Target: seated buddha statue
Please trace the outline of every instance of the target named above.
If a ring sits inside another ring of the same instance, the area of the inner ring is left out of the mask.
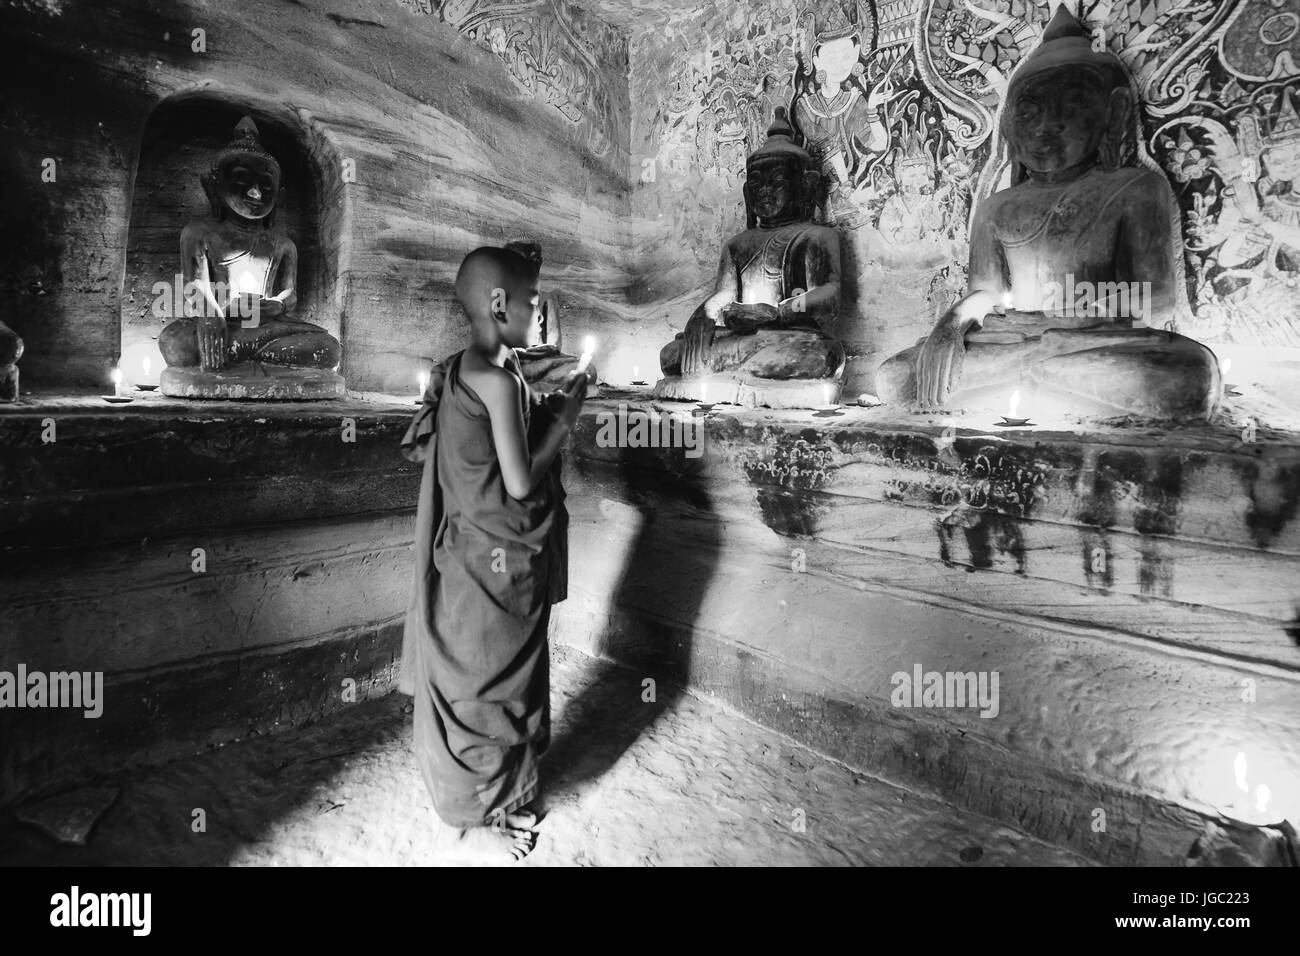
[[[581,358],[562,352],[558,308],[553,297],[544,297],[539,310],[539,320],[533,342],[528,348],[515,350],[525,379],[534,390],[544,394],[563,388],[570,372],[576,369]],[[540,270],[543,261],[540,245],[530,241],[520,240],[506,243],[505,248],[522,256]],[[590,361],[587,367],[589,381],[587,398],[596,396],[598,371],[595,361]]]
[[[1063,5],[1044,32],[1042,42],[1012,76],[1000,122],[1013,161],[1012,185],[979,204],[971,229],[967,294],[943,314],[925,339],[887,360],[878,371],[877,392],[886,402],[929,410],[1006,411],[1011,393],[1021,390],[1021,407],[1040,416],[1116,417],[1125,415],[1180,421],[1208,420],[1223,390],[1216,358],[1204,345],[1172,331],[1179,311],[1177,214],[1171,189],[1160,174],[1133,164],[1134,104],[1126,71],[1113,53],[1093,51],[1089,35]]]
[[[660,363],[665,377],[655,385],[655,397],[778,407],[812,407],[838,400],[845,361],[844,346],[824,330],[835,317],[839,306],[841,260],[838,234],[831,228],[811,222],[820,177],[808,153],[795,143],[784,109],[778,109],[765,144],[748,156],[744,189],[748,228],[724,243],[713,292],[692,314],[683,332],[661,350]]]
[[[274,224],[273,212],[283,199],[280,164],[262,145],[256,124],[247,116],[236,125],[233,138],[201,178],[214,218],[186,225],[181,234],[182,275],[186,285],[186,316],[169,323],[159,336],[159,347],[167,367],[161,375],[161,392],[172,396],[203,398],[299,399],[340,397],[344,394],[343,380],[335,371],[341,356],[340,343],[321,326],[291,318],[297,299],[297,248]]]
[[[24,345],[21,337],[0,321],[0,402],[16,402],[19,395],[19,371],[16,364],[23,352]]]

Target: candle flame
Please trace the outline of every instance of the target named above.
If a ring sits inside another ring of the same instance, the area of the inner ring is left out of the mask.
[[[834,386],[830,384],[823,384],[824,402],[827,405],[831,405],[834,401],[833,396],[834,390]]]
[[[584,337],[583,347],[584,353],[590,354],[594,352],[596,345],[595,339],[591,336]]]
[[[120,367],[114,366],[111,376],[113,384],[116,386],[121,384],[122,380],[122,373]]]
[[[144,356],[142,360],[142,366],[143,376],[147,377],[150,373],[152,364],[150,359],[148,356]]]
[[[1013,302],[1011,294],[1008,290],[1002,297],[1002,304],[1004,308],[1009,309],[1013,308]]]
[[[633,367],[633,379],[639,379],[639,367],[635,365]]]
[[[417,380],[421,394],[423,394],[426,390],[430,380],[430,372],[422,370],[417,375]]]
[[[1232,362],[1231,358],[1225,358],[1221,364],[1221,373],[1226,376],[1232,366]]]
[[[701,403],[707,402],[707,382],[701,382]]]
[[[1020,393],[1018,389],[1011,394],[1009,401],[1009,409],[1008,418],[1015,418],[1017,413],[1020,402]]]
[[[1247,770],[1248,768],[1246,756],[1243,752],[1239,752],[1236,757],[1233,764],[1236,786],[1243,791],[1249,792],[1249,788],[1246,779]]]

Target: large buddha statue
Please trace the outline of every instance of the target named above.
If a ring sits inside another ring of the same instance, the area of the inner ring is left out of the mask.
[[[1043,41],[1011,77],[1000,126],[1011,151],[1013,185],[989,197],[976,211],[970,237],[968,291],[940,319],[925,339],[886,361],[878,371],[877,390],[886,402],[929,410],[1005,411],[1012,392],[1022,390],[1022,407],[1039,416],[1116,417],[1126,415],[1183,421],[1208,420],[1222,392],[1216,357],[1205,346],[1172,331],[1179,310],[1177,217],[1171,190],[1160,174],[1132,165],[1135,108],[1126,71],[1114,54],[1094,52],[1087,33],[1065,7],[1060,7],[1043,35]]]
[[[748,156],[744,191],[749,228],[724,243],[713,292],[692,314],[683,332],[661,350],[660,363],[665,377],[655,385],[655,397],[781,407],[810,407],[838,400],[845,359],[844,347],[824,330],[839,306],[841,261],[838,235],[833,229],[811,222],[820,178],[807,152],[796,144],[784,110],[779,108],[765,144]]]
[[[182,271],[187,291],[187,315],[168,324],[159,337],[159,347],[167,366],[161,377],[161,391],[168,395],[197,398],[260,399],[317,399],[343,396],[344,381],[334,370],[340,362],[340,343],[321,326],[290,318],[297,299],[297,248],[273,223],[273,213],[283,198],[280,164],[262,145],[256,124],[247,116],[235,127],[234,136],[201,180],[212,207],[213,219],[187,224],[181,234]]]
[[[23,340],[4,323],[0,321],[0,402],[16,402],[19,396],[19,371],[16,364],[23,352]]]

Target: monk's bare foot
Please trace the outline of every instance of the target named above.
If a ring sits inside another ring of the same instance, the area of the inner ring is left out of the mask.
[[[523,808],[504,815],[504,825],[511,828],[526,830],[536,830],[539,819],[534,811]]]
[[[509,825],[508,814],[507,825],[495,827],[490,825],[462,829],[440,824],[435,844],[438,848],[440,858],[449,862],[495,864],[510,864],[522,859],[533,849],[535,836],[532,830]]]

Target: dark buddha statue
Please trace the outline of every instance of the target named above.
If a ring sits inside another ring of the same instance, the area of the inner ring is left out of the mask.
[[[886,402],[929,410],[1005,411],[1012,391],[1023,390],[1022,407],[1036,414],[1088,417],[1134,416],[1183,421],[1208,420],[1222,392],[1217,359],[1204,345],[1171,331],[1179,311],[1177,215],[1170,187],[1160,174],[1134,165],[1134,103],[1126,71],[1113,53],[1092,51],[1090,38],[1075,18],[1061,6],[1046,30],[1041,44],[1012,75],[1001,119],[1001,131],[1011,150],[1013,185],[989,197],[976,211],[970,238],[968,293],[942,316],[925,339],[883,363],[877,377],[878,392]]]
[[[811,222],[821,179],[808,153],[795,143],[784,109],[778,109],[766,143],[748,157],[744,193],[749,228],[724,242],[713,293],[694,311],[684,331],[661,350],[660,363],[665,377],[655,385],[655,397],[778,407],[810,407],[838,400],[845,360],[845,348],[825,331],[839,306],[841,261],[838,235],[833,229]]]
[[[274,211],[283,198],[280,164],[262,145],[256,125],[247,116],[235,127],[234,136],[201,180],[215,218],[186,225],[181,234],[182,273],[188,289],[198,294],[186,296],[187,314],[163,328],[158,345],[168,367],[161,376],[161,391],[168,395],[205,398],[301,399],[343,396],[343,380],[335,371],[341,356],[340,343],[321,326],[291,318],[297,299],[297,248],[274,224]]]
[[[16,364],[23,352],[23,340],[4,323],[0,321],[0,402],[15,402],[19,395],[19,372]]]

